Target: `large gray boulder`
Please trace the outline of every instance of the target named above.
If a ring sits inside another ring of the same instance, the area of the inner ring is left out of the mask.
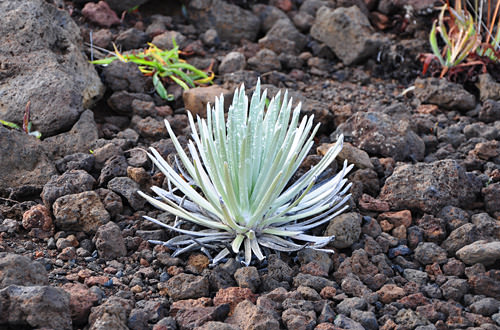
[[[370,24],[368,19],[356,5],[348,8],[342,7],[333,10],[323,5],[316,13],[316,18],[311,29],[311,36],[316,39],[326,44],[345,65],[348,65],[359,62],[376,53],[381,45],[380,35],[376,34]]]
[[[0,73],[0,119],[21,124],[27,102],[31,100],[31,120],[35,129],[41,132],[43,136],[49,136],[70,128],[78,119],[82,111],[92,106],[103,94],[104,87],[94,68],[88,61],[82,52],[82,42],[80,30],[67,11],[59,9],[47,1],[39,0],[0,0],[0,10],[2,17],[0,28],[0,62],[2,66]]]

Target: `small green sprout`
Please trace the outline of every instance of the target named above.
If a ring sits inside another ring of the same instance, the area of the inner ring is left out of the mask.
[[[139,53],[123,54],[119,52],[114,44],[115,51],[112,57],[92,61],[89,63],[100,65],[107,65],[116,60],[124,62],[132,62],[138,65],[141,72],[147,76],[152,76],[153,84],[158,95],[162,98],[173,102],[174,96],[168,93],[162,81],[168,78],[180,86],[185,90],[201,85],[211,83],[214,77],[214,72],[207,73],[195,67],[179,57],[179,54],[183,54],[180,50],[174,39],[173,40],[174,49],[168,50],[162,50],[153,44],[149,43],[149,48]]]
[[[164,122],[182,164],[177,164],[178,172],[164,160],[156,150],[151,148],[150,159],[165,175],[168,180],[168,190],[152,187],[158,198],[139,192],[152,205],[192,224],[199,226],[199,230],[181,228],[178,221],[172,226],[147,216],[146,219],[180,234],[166,242],[149,241],[176,249],[174,256],[195,249],[200,249],[209,255],[208,250],[215,250],[219,253],[211,260],[215,264],[230,254],[238,254],[243,246],[244,264],[249,265],[254,255],[259,261],[265,258],[262,248],[286,252],[291,252],[306,248],[334,252],[324,248],[334,237],[318,237],[306,233],[312,229],[327,223],[348,208],[346,204],[350,197],[348,193],[350,186],[345,177],[352,167],[345,162],[341,172],[330,178],[323,178],[322,173],[328,168],[342,148],[343,135],[327,152],[318,164],[314,166],[295,182],[291,182],[292,177],[308,154],[320,124],[313,127],[313,117],[304,116],[300,121],[300,103],[292,112],[292,102],[287,99],[287,92],[281,103],[279,94],[270,101],[266,111],[266,90],[261,97],[259,81],[249,103],[243,87],[237,88],[225,122],[223,97],[216,99],[214,108],[207,107],[207,119],[197,118],[196,124],[190,111],[188,115],[193,140],[188,142],[189,157],[170,127],[169,121]]]

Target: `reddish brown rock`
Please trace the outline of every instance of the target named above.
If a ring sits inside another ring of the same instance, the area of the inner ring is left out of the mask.
[[[392,230],[392,236],[393,236],[401,240],[402,240],[406,239],[407,233],[406,228],[404,225],[400,225]]]
[[[324,271],[324,269],[317,263],[313,261],[301,266],[300,271],[300,272],[316,276],[328,277],[328,273]]]
[[[468,283],[470,287],[471,287],[475,294],[482,294],[496,299],[500,299],[500,281],[486,275],[480,274],[478,275],[473,275],[469,277]]]
[[[151,186],[151,176],[144,168],[140,167],[134,167],[128,166],[127,169],[127,176],[133,180],[137,183],[142,187],[147,187]]]
[[[397,325],[393,320],[389,319],[378,329],[383,330],[393,330],[397,328]]]
[[[379,300],[383,303],[388,304],[401,298],[406,294],[403,288],[401,288],[394,284],[387,284],[377,291],[377,292],[379,296]]]
[[[436,308],[436,304],[424,304],[426,305],[417,306],[416,309],[417,313],[426,318],[430,321],[432,322],[436,322],[437,320],[442,319],[441,320],[445,318],[445,315]]]
[[[74,247],[70,246],[71,247],[65,247],[57,257],[57,258],[61,260],[66,261],[72,260],[76,258],[76,251]]]
[[[385,232],[387,232],[391,231],[394,227],[394,225],[388,221],[386,220],[382,220],[381,222],[380,220],[380,225],[381,229]]]
[[[342,328],[338,327],[331,323],[324,322],[319,324],[313,329],[316,330],[342,330],[345,328]]]
[[[469,154],[483,160],[487,160],[498,156],[500,152],[500,147],[498,141],[494,140],[486,142],[478,143],[473,150],[470,151]]]
[[[483,324],[489,323],[490,324],[494,324],[494,322],[491,318],[481,315],[473,313],[465,312],[464,315],[465,318],[471,322],[476,326],[479,327]]]
[[[207,256],[203,254],[193,254],[189,256],[188,261],[188,265],[186,266],[186,270],[188,270],[192,272],[197,274],[201,274],[202,271],[207,268],[210,262]]]
[[[443,275],[443,273],[439,264],[440,263],[435,262],[434,263],[427,265],[426,264],[425,270],[428,274],[430,279],[433,281],[435,280],[437,276]]]
[[[449,329],[461,329],[465,328],[470,327],[474,324],[472,322],[463,316],[461,315],[449,315],[447,320],[446,321],[446,325],[447,325]]]
[[[170,316],[175,316],[176,314],[179,310],[196,308],[201,307],[205,307],[212,306],[212,299],[208,297],[201,297],[203,298],[194,299],[190,299],[180,300],[173,302],[170,308]]]
[[[443,219],[426,214],[421,218],[417,220],[417,225],[423,229],[425,239],[430,242],[441,243],[446,237],[447,231],[446,233],[445,223]]]
[[[232,97],[232,93],[228,90],[216,85],[208,87],[193,88],[183,92],[183,99],[185,106],[186,110],[190,111],[194,116],[198,115],[205,118],[206,116],[207,104],[210,103],[212,107],[215,103],[216,96],[218,99],[222,94],[224,97],[225,105],[228,109]]]
[[[323,299],[332,299],[336,294],[336,289],[333,287],[328,286],[326,287],[325,287],[321,290],[320,295]]]
[[[67,283],[61,288],[70,294],[70,305],[71,317],[75,325],[76,324],[84,324],[87,322],[90,312],[91,308],[98,300],[97,295],[89,290],[89,288],[85,285],[77,282],[75,283]]]
[[[202,297],[205,297],[209,295],[209,282],[207,278],[190,274],[182,273],[169,279],[166,283],[166,287],[168,294],[174,301],[179,300],[190,299],[194,299]]]
[[[374,198],[372,196],[365,194],[364,193],[359,201],[359,206],[363,209],[369,211],[384,212],[389,211],[390,207],[388,203],[384,201]]]
[[[245,300],[248,300],[255,304],[257,299],[257,295],[253,293],[249,288],[231,287],[219,290],[213,300],[215,306],[223,304],[230,304],[230,314],[232,314],[236,306],[241,302]]]
[[[102,285],[106,284],[109,280],[110,278],[106,276],[91,276],[87,278],[85,278],[84,283],[85,284],[90,287],[91,286],[98,285]]]
[[[29,234],[30,236],[41,239],[51,237],[54,233],[54,225],[49,211],[46,206],[38,204],[39,205],[35,205],[23,214],[22,224],[25,229],[30,231]]]
[[[462,262],[454,258],[450,258],[447,263],[443,265],[442,270],[443,268],[443,273],[448,276],[462,276],[465,272],[465,264]]]
[[[278,320],[274,318],[273,314],[269,311],[266,310],[261,307],[255,305],[249,300],[243,300],[235,307],[232,314],[226,321],[227,323],[239,326],[242,329],[279,329],[280,325]]]
[[[105,27],[109,27],[116,24],[120,24],[120,20],[117,15],[109,6],[105,1],[100,1],[97,3],[87,2],[82,10],[82,14],[89,20],[101,26]]]
[[[175,319],[180,329],[192,329],[197,328],[208,322],[213,321],[219,321],[225,319],[229,311],[228,305],[221,305],[214,307],[198,307],[187,309],[180,310],[176,315]]]
[[[397,302],[402,304],[405,308],[415,309],[419,306],[421,306],[426,305],[430,303],[430,300],[423,295],[423,294],[419,292],[407,296],[400,299]]]
[[[394,227],[399,227],[397,226],[403,225],[407,228],[411,226],[412,222],[412,215],[410,210],[401,210],[403,211],[391,212],[385,212],[380,214],[377,218],[379,221],[384,220],[386,220],[391,223]]]

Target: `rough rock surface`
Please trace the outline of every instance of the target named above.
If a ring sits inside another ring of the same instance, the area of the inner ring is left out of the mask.
[[[100,226],[106,223],[110,220],[109,214],[104,207],[97,193],[93,191],[82,192],[82,193],[66,195],[61,197],[56,200],[53,206],[53,211],[55,219],[55,224],[57,228],[64,230],[73,230],[82,231],[88,233],[95,233]]]
[[[374,32],[367,17],[360,11],[359,7],[355,6],[347,8],[341,7],[333,10],[325,6],[318,9],[315,21],[311,29],[311,36],[325,43],[332,49],[336,56],[340,58],[344,64],[349,65],[360,61],[376,53],[381,44],[380,38]]]
[[[358,112],[351,117],[344,123],[339,126],[334,134],[335,135],[342,133],[345,137],[345,139],[369,154],[386,157],[394,157],[395,160],[403,160],[407,159],[420,160],[424,159],[425,145],[423,141],[412,129],[410,122],[407,120],[394,118],[387,114],[379,112]]]
[[[380,198],[390,203],[392,208],[397,210],[406,209],[413,209],[436,214],[444,206],[450,205],[463,207],[471,204],[476,200],[480,187],[474,177],[466,172],[456,161],[450,160],[444,160],[428,164],[421,163],[414,165],[403,165],[396,167],[393,173],[387,180],[380,194]]]
[[[30,261],[29,258],[12,253],[0,252],[0,272],[2,275],[0,284],[0,288],[4,288],[10,285],[44,285],[48,284],[47,272],[41,263]]]
[[[429,78],[427,79],[417,79],[415,82],[415,95],[419,98],[421,102],[434,104],[447,109],[454,109],[466,111],[475,107],[475,99],[473,95],[468,92],[460,85],[449,82],[445,80],[434,78]]]
[[[0,173],[0,189],[12,188],[27,185],[36,185],[41,186],[45,184],[51,177],[57,173],[56,169],[39,140],[33,137],[14,130],[10,130],[0,125],[0,143],[2,146],[2,157],[0,157],[0,166],[3,170]]]
[[[215,28],[219,38],[233,42],[239,42],[242,38],[250,40],[255,40],[257,36],[259,23],[259,19],[251,12],[229,3],[219,0],[211,0],[207,1],[201,0],[198,0],[189,2],[188,11],[189,17],[199,29],[206,30],[210,28]],[[226,23],[229,22],[238,21],[237,25]]]
[[[81,112],[90,107],[103,95],[104,88],[94,68],[81,53],[80,48],[82,44],[79,28],[65,10],[60,9],[46,1],[39,0],[29,1],[8,1],[0,2],[0,8],[3,18],[0,27],[0,42],[3,46],[0,55],[0,62],[8,69],[0,83],[1,96],[0,109],[0,118],[21,124],[26,103],[31,101],[31,120],[35,129],[41,132],[46,137],[68,129],[77,121]]]
[[[69,305],[69,294],[62,289],[49,286],[23,286],[11,285],[0,290],[0,302],[3,307],[0,316],[0,324],[15,324],[19,326],[38,328],[50,328],[66,330],[72,329],[72,323]]]
[[[81,115],[77,121],[68,132],[62,133],[48,138],[44,140],[44,145],[52,159],[60,158],[70,153],[88,153],[92,150],[92,146],[98,137],[98,131],[97,126],[94,120],[94,116],[92,110],[86,110]]]
[[[46,207],[50,209],[55,201],[60,197],[67,195],[81,192],[91,190],[95,184],[95,179],[85,171],[81,170],[71,170],[59,176],[53,176],[50,180],[44,187],[41,194],[41,197]]]

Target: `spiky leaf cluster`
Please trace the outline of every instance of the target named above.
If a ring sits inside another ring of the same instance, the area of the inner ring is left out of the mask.
[[[334,238],[308,235],[308,231],[330,221],[347,208],[349,185],[345,177],[352,167],[345,162],[341,171],[333,177],[322,181],[318,179],[334,160],[342,148],[342,135],[318,163],[291,185],[290,181],[313,145],[313,138],[320,125],[313,126],[313,116],[300,118],[300,104],[292,110],[292,102],[285,95],[281,103],[279,94],[270,100],[266,111],[267,90],[261,95],[259,82],[249,103],[243,87],[236,89],[226,122],[224,115],[224,101],[222,96],[216,100],[214,107],[207,106],[207,119],[195,118],[188,112],[192,137],[187,146],[190,156],[185,152],[167,121],[165,123],[182,165],[176,170],[165,161],[155,149],[148,154],[152,161],[165,175],[169,182],[169,189],[151,188],[159,196],[154,198],[139,191],[152,205],[198,226],[199,230],[190,230],[166,224],[149,217],[145,218],[180,234],[166,242],[158,242],[176,249],[175,255],[198,248],[218,250],[218,254],[212,261],[216,263],[231,253],[238,253],[243,249],[245,264],[250,264],[253,254],[260,260],[264,259],[263,247],[279,251],[291,252],[305,248],[322,249]]]

